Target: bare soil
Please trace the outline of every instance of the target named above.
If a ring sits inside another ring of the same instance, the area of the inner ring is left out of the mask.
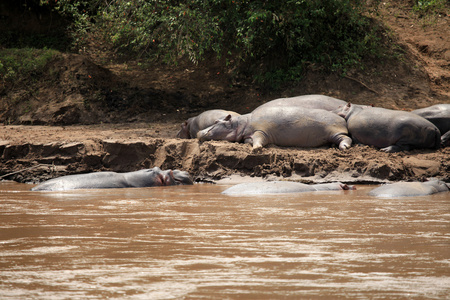
[[[182,121],[207,109],[222,108],[246,114],[262,103],[276,98],[309,94],[324,94],[355,103],[372,105],[393,109],[411,110],[439,103],[450,103],[450,15],[441,14],[427,20],[412,13],[408,1],[382,2],[377,20],[392,30],[391,38],[404,52],[402,57],[370,62],[364,71],[354,69],[345,75],[325,73],[311,66],[302,81],[276,90],[265,89],[244,78],[240,79],[230,76],[232,70],[224,69],[218,62],[208,61],[195,66],[184,64],[177,66],[155,65],[143,67],[138,60],[118,61],[100,42],[92,40],[93,46],[78,54],[63,54],[50,63],[41,78],[32,84],[25,86],[19,83],[2,87],[0,95],[0,166],[0,177],[23,182],[33,182],[67,174],[107,170],[128,171],[155,166],[187,170],[198,180],[215,180],[234,174],[266,177],[279,176],[292,180],[311,182],[335,181],[354,182],[378,182],[402,180],[419,180],[426,177],[438,177],[450,183],[450,149],[418,150],[393,154],[387,154],[367,146],[355,146],[345,152],[332,148],[307,149],[270,146],[255,154],[249,145],[221,142],[200,143],[195,140],[182,140],[174,138]]]

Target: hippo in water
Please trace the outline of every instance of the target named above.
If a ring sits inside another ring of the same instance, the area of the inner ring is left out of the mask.
[[[351,186],[337,182],[337,183],[316,184],[310,185],[302,183],[285,181],[268,181],[266,182],[260,182],[244,183],[238,184],[229,188],[222,192],[223,194],[232,195],[253,195],[276,194],[299,193],[305,192],[324,191],[351,190],[355,190],[354,186]]]
[[[375,107],[365,107],[348,103],[347,105],[335,111],[340,116],[344,118],[347,122],[348,130],[354,142],[377,147],[386,152],[395,152],[417,148],[439,148],[441,135],[438,128],[433,124],[427,120],[417,115],[410,112],[393,110]]]
[[[181,129],[177,134],[177,138],[187,139],[196,138],[198,131],[199,131],[213,125],[216,120],[223,118],[229,115],[233,116],[237,116],[241,115],[236,112],[218,109],[213,110],[209,110],[202,113],[195,117],[190,118],[181,124]]]
[[[169,170],[163,171],[157,167],[150,169],[145,169],[137,171],[124,173],[108,172],[98,172],[85,174],[69,175],[48,180],[32,188],[31,191],[58,191],[78,189],[93,189],[116,188],[148,187],[159,186],[182,185],[192,185],[193,181],[187,172],[178,170]]]
[[[337,109],[347,104],[345,101],[335,98],[327,96],[321,95],[304,95],[302,96],[293,97],[287,98],[281,98],[270,101],[259,106],[255,110],[268,107],[277,106],[296,106],[304,108],[317,109],[323,109],[328,111],[332,111]]]
[[[225,140],[233,142],[244,142],[253,144],[253,149],[257,149],[269,144],[274,144],[280,146],[313,147],[317,147],[329,144],[337,144],[341,150],[348,149],[351,145],[352,141],[349,137],[345,121],[334,113],[319,109],[306,109],[301,107],[297,107],[273,106],[258,109],[249,114],[234,117],[230,115],[221,120],[217,120],[215,124],[203,130],[198,132],[197,136],[201,141],[210,140]]]
[[[444,192],[449,192],[449,187],[444,182],[439,180],[434,179],[429,181],[423,182],[398,182],[396,183],[383,185],[370,191],[369,194],[370,196],[381,197],[402,197],[423,196],[430,195],[435,193]]]
[[[441,136],[441,146],[445,147],[450,146],[450,104],[438,104],[432,106],[412,111],[412,113],[416,114],[426,119],[432,123],[440,130]]]

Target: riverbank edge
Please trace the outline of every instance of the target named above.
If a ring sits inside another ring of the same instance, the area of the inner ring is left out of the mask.
[[[33,142],[15,143],[0,140],[0,177],[4,180],[12,180],[24,183],[36,183],[56,177],[72,174],[105,171],[127,172],[146,168],[159,167],[163,169],[181,169],[189,172],[196,182],[214,182],[232,176],[242,176],[259,177],[270,180],[279,179],[311,183],[333,182],[338,181],[348,183],[377,183],[401,181],[423,180],[430,177],[435,177],[450,183],[450,149],[426,150],[418,150],[389,154],[367,146],[356,145],[345,151],[326,147],[310,149],[300,148],[284,148],[270,146],[257,152],[253,151],[250,145],[217,141],[200,143],[196,140],[149,138],[144,140],[91,139],[80,142],[60,142],[38,143]]]

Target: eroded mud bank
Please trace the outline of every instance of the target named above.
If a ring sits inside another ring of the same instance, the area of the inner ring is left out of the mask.
[[[210,142],[200,143],[196,140],[149,138],[135,140],[91,139],[80,142],[61,142],[39,143],[35,142],[13,143],[4,140],[0,145],[1,178],[21,182],[36,182],[63,175],[108,170],[122,172],[157,166],[163,169],[181,169],[190,172],[196,181],[206,181],[217,180],[235,174],[269,178],[277,176],[292,180],[308,182],[329,182],[333,181],[354,182],[379,182],[405,180],[419,180],[426,177],[438,177],[450,183],[450,148],[435,151],[425,150],[388,154],[367,146],[355,146],[343,152],[335,148],[306,149],[296,148],[283,148],[271,146],[254,153],[249,145],[224,142]]]

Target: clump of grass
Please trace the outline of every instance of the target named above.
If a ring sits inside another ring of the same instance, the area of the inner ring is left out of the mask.
[[[415,0],[414,2],[413,11],[423,16],[425,15],[442,14],[448,13],[450,9],[450,4],[449,6],[448,0]]]
[[[0,81],[5,82],[16,80],[20,80],[24,78],[35,77],[42,74],[44,68],[48,62],[56,56],[60,52],[50,49],[19,48],[8,48],[6,49],[0,49]]]

